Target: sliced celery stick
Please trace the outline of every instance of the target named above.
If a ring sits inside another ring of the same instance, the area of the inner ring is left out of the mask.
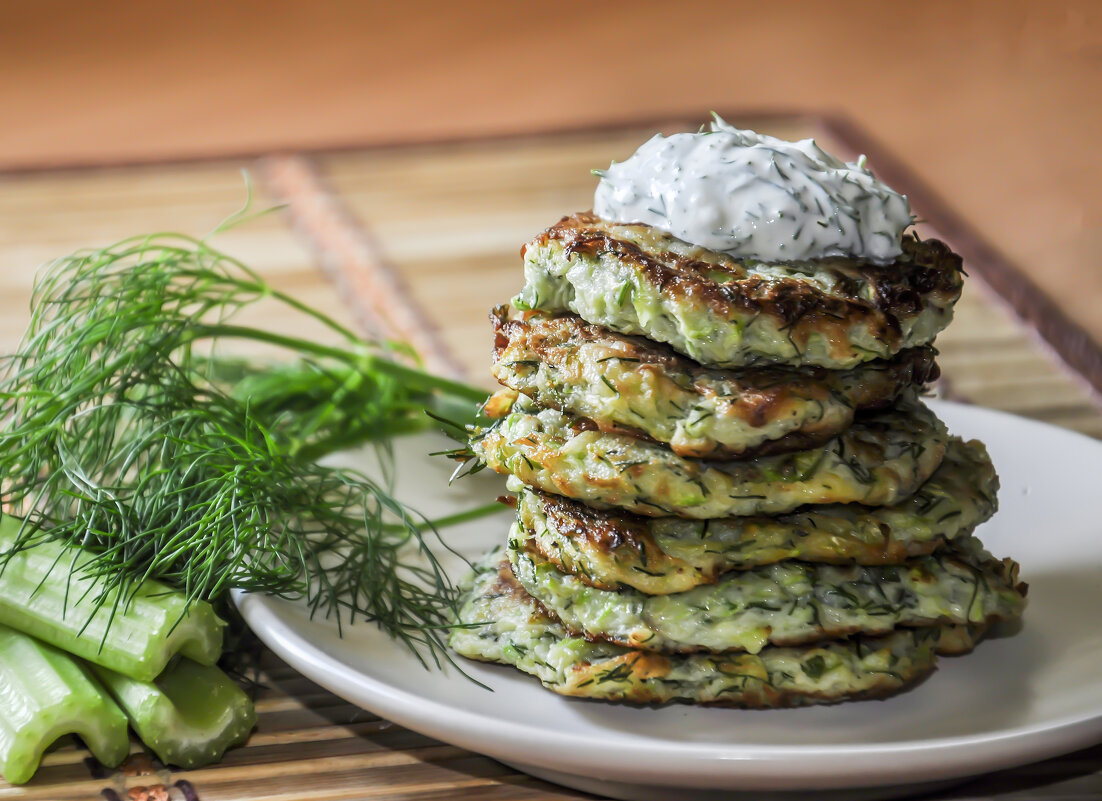
[[[200,665],[187,659],[179,659],[153,682],[140,682],[98,666],[92,668],[129,717],[131,725],[142,741],[165,763],[187,768],[197,768],[218,761],[226,749],[244,743],[256,722],[254,704],[235,682],[217,667]]]
[[[91,557],[80,549],[45,540],[14,555],[0,574],[0,622],[82,658],[140,680],[149,681],[159,675],[177,652],[201,664],[213,664],[221,653],[223,624],[205,601],[189,605],[183,595],[155,582],[146,581],[131,601],[112,610],[117,593],[108,592],[106,604],[97,604],[101,583],[78,569]],[[5,515],[0,522],[0,553],[11,549],[22,521]]]
[[[130,751],[126,717],[106,692],[79,661],[50,646],[0,624],[0,772],[11,784],[21,784],[29,780],[37,769],[44,750],[62,735],[78,733],[99,761],[109,766],[117,766]]]

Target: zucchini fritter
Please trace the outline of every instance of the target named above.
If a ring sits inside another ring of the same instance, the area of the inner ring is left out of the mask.
[[[902,349],[927,344],[949,323],[962,286],[961,259],[940,241],[903,236],[903,253],[894,263],[883,265],[841,257],[784,263],[741,260],[684,242],[645,224],[613,224],[585,211],[563,219],[524,247],[525,286],[512,304],[522,310],[572,311],[591,323],[626,334],[643,335],[707,365],[728,368],[764,362],[845,369],[868,360],[891,357]]]
[[[464,583],[459,620],[472,626],[455,628],[450,635],[450,646],[464,657],[511,665],[539,679],[546,688],[563,695],[603,700],[642,703],[680,702],[750,708],[792,707],[889,696],[922,678],[935,668],[935,650],[943,638],[938,628],[898,630],[882,638],[861,638],[801,647],[766,647],[754,656],[747,653],[662,655],[572,636],[517,585],[499,547],[476,565],[474,574]],[[959,649],[972,641],[972,633],[962,630],[951,633]]]
[[[821,444],[851,425],[856,410],[886,406],[906,387],[926,384],[938,376],[932,348],[909,349],[888,360],[875,360],[848,370],[834,371],[815,367],[793,368],[769,366],[730,371],[705,368],[662,345],[640,337],[626,336],[587,323],[573,314],[530,313],[509,318],[508,307],[499,307],[490,314],[496,331],[493,373],[501,384],[530,397],[539,405],[591,419],[602,431],[633,430],[666,444],[679,456],[725,458],[799,450]]]
[[[627,513],[598,510],[564,498],[524,488],[518,495],[518,521],[529,535],[528,546],[545,559],[593,587],[610,590],[630,587],[647,594],[671,594],[716,582],[722,573],[792,559],[815,563],[876,565],[893,564],[934,552],[941,544],[967,535],[996,511],[998,478],[982,443],[953,437],[941,466],[913,495],[890,507],[868,507],[853,503],[812,507],[777,517],[753,516],[701,521],[672,517],[649,518]]]
[[[741,650],[757,653],[767,645],[797,645],[856,634],[883,635],[898,627],[987,624],[1019,617],[1024,607],[1025,585],[1017,585],[1017,565],[1010,560],[996,561],[972,537],[956,542],[934,554],[887,567],[816,565],[787,561],[723,575],[719,582],[672,595],[645,595],[635,590],[610,591],[593,588],[572,575],[565,574],[527,547],[527,534],[516,524],[511,531],[508,553],[513,573],[523,588],[572,633],[644,650],[668,653]]]
[[[671,515],[699,519],[788,512],[804,504],[855,503],[886,506],[910,495],[935,471],[944,456],[948,436],[944,425],[915,398],[904,399],[894,409],[860,417],[850,428],[821,447],[743,461],[708,461],[683,458],[656,443],[626,435],[586,429],[587,422],[553,410],[535,408],[522,397],[505,416],[487,428],[475,430],[469,446],[474,454],[498,473],[509,473],[530,486],[604,508],[614,507],[650,516]]]

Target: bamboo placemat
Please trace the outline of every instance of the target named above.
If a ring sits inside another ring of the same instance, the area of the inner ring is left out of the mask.
[[[241,205],[245,193],[239,168],[248,167],[262,189],[257,205],[282,200],[289,208],[220,235],[217,242],[283,289],[365,330],[415,341],[432,367],[490,387],[488,307],[511,296],[521,284],[519,245],[565,213],[589,206],[594,185],[589,170],[625,156],[654,129],[647,127],[297,156],[275,156],[249,163],[231,161],[21,174],[0,179],[0,347],[9,352],[23,330],[34,268],[51,257],[141,232],[176,230],[203,235]],[[268,654],[258,696],[259,725],[249,743],[212,768],[187,772],[167,771],[135,744],[133,755],[119,772],[104,771],[78,742],[66,741],[46,757],[38,777],[20,789],[0,783],[0,797],[60,801],[135,799],[187,801],[366,799],[557,799],[584,798],[517,773],[491,760],[423,737],[349,705],[303,678]],[[1051,348],[1089,373],[1102,352],[1030,300],[1022,285],[990,249],[905,173],[890,175],[891,183],[911,194],[929,236],[945,232],[972,272],[953,324],[938,340],[944,394],[1102,436],[1102,414],[1083,378],[1058,361]],[[1101,747],[985,777],[938,796],[944,799],[1081,799],[1102,797]],[[735,122],[790,138],[813,135],[848,156],[861,138],[848,129],[802,118],[759,120],[731,115]],[[889,154],[873,153],[869,160],[882,175],[895,169]],[[1036,324],[1024,325],[1012,309]]]

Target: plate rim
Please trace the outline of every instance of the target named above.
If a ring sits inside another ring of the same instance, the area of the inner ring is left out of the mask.
[[[975,734],[873,744],[724,744],[652,739],[624,740],[622,731],[610,742],[595,742],[593,736],[540,728],[537,722],[519,723],[425,698],[366,673],[324,652],[279,615],[279,605],[292,602],[234,591],[233,598],[244,619],[263,642],[296,670],[344,699],[407,728],[490,757],[591,778],[692,788],[733,788],[730,782],[736,778],[743,789],[859,788],[961,778],[1051,757],[1102,741],[1102,707],[1042,723]],[[930,406],[957,414],[1002,418],[1011,425],[1032,427],[1075,440],[1102,453],[1102,443],[1084,434],[1005,412],[949,401],[931,401]],[[588,703],[581,699],[562,698],[565,703]],[[457,673],[447,680],[467,680]],[[913,760],[890,759],[905,754]],[[537,679],[527,677],[539,691]]]
[[[507,744],[521,742],[540,753],[539,767],[592,778],[654,783],[672,787],[713,788],[738,776],[746,789],[765,789],[752,783],[766,781],[771,789],[853,788],[905,784],[920,779],[933,781],[971,776],[1019,764],[1033,762],[1090,745],[1102,736],[1102,711],[1060,719],[1042,727],[1020,727],[987,735],[972,735],[876,745],[740,745],[737,755],[730,753],[732,746],[647,740],[647,765],[616,769],[609,762],[640,758],[637,744],[604,744],[599,750],[569,734],[516,723],[430,701],[358,671],[354,680],[341,675],[348,667],[312,646],[279,618],[278,614],[258,596],[241,594],[234,599],[251,627],[254,619],[269,624],[264,643],[296,670],[340,697],[408,729],[493,758],[524,765],[529,762]],[[930,762],[920,765],[885,762],[885,758],[902,754],[917,755]],[[775,768],[780,762],[785,764],[784,786],[778,786]],[[655,762],[676,761],[676,769]],[[740,770],[732,771],[726,765],[737,761]],[[1035,741],[1042,735],[1050,735],[1042,745]],[[586,703],[576,698],[563,701]]]

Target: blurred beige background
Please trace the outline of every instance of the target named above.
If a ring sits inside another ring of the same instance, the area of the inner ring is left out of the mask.
[[[1101,343],[1102,160],[1098,154],[1102,91],[1102,2],[710,2],[556,3],[314,2],[13,2],[2,0],[0,12],[0,169],[181,158],[561,128],[682,112],[701,117],[709,110],[807,109],[845,113],[882,142],[1025,271]]]

